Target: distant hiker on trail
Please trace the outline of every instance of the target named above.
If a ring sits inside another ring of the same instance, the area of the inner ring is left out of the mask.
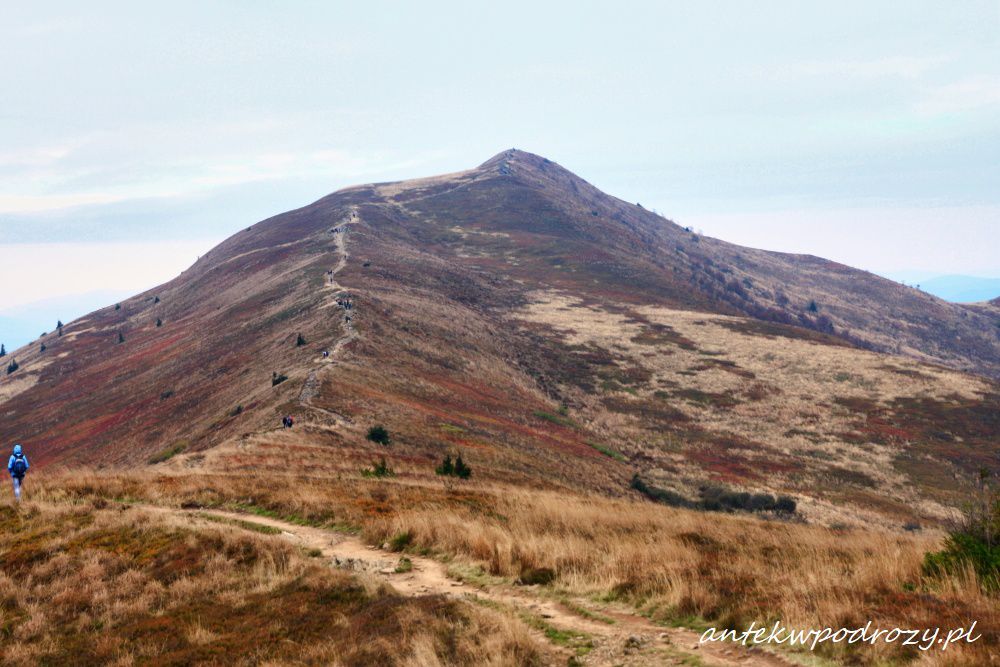
[[[323,350],[322,355],[323,358],[328,358],[329,356],[329,351],[327,350]]]
[[[282,420],[283,428],[292,428],[294,424],[294,419],[289,415],[285,415]]]
[[[27,457],[23,454],[21,444],[15,444],[10,458],[8,464],[8,470],[11,475],[15,498],[19,502],[21,498],[21,488],[24,477],[30,467]]]

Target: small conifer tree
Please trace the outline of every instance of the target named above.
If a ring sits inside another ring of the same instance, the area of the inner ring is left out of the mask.
[[[460,454],[458,455],[455,461],[454,468],[454,475],[462,479],[467,479],[471,477],[472,473],[471,469],[464,462]]]
[[[455,473],[455,469],[450,455],[446,455],[441,465],[435,469],[436,474],[443,476],[453,476]]]
[[[120,344],[125,342],[125,339],[122,332],[120,330],[118,333],[118,343]]]
[[[156,327],[160,327],[162,326],[162,322],[161,318],[158,317],[156,321]]]
[[[0,344],[0,357],[4,357],[7,353],[3,344]]]
[[[297,336],[296,342],[296,346],[302,346],[306,345],[306,340],[300,332]]]

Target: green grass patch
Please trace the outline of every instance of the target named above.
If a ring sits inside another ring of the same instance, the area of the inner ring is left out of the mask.
[[[538,410],[534,410],[532,414],[536,417],[555,424],[573,428],[577,428],[575,422],[567,417]]]
[[[273,519],[279,520],[296,525],[328,529],[346,533],[356,534],[361,531],[360,526],[334,521],[332,518],[326,519],[311,518],[291,513],[284,513],[259,505],[243,503],[234,503],[223,506],[224,508]]]
[[[579,616],[602,623],[609,625],[614,625],[618,622],[614,619],[591,610],[577,603],[566,597],[559,597],[558,599],[560,604]]]
[[[479,587],[496,586],[507,585],[513,583],[510,578],[497,577],[489,574],[480,566],[463,563],[452,563],[447,569],[446,573],[449,578]]]
[[[586,444],[606,456],[619,461],[625,461],[626,459],[622,454],[600,443],[590,441],[586,441]]]
[[[203,512],[199,512],[197,516],[202,519],[217,523],[238,527],[242,529],[269,535],[276,535],[282,532],[280,529],[274,527],[243,520],[224,517]]]
[[[413,539],[413,535],[410,531],[406,531],[394,535],[389,541],[390,550],[398,552],[398,551],[402,551],[412,543]]]
[[[594,644],[592,637],[585,633],[578,631],[567,631],[556,628],[537,615],[508,605],[478,597],[469,597],[469,601],[484,607],[503,613],[514,613],[528,626],[541,632],[552,643],[572,650],[579,657],[585,656],[593,650]]]
[[[185,451],[188,446],[187,442],[182,441],[162,450],[150,458],[147,462],[151,465],[162,463]]]

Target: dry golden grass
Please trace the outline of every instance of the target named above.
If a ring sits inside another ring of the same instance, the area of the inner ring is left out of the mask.
[[[30,503],[20,508],[0,507],[0,621],[4,634],[2,662],[13,665],[58,664],[91,665],[169,664],[482,665],[539,664],[543,655],[526,627],[491,611],[436,596],[404,598],[307,558],[285,540],[216,524],[194,524],[167,514],[110,506],[99,499],[92,503]]]
[[[984,640],[948,653],[948,664],[985,664],[997,654],[1000,608],[997,599],[984,594],[972,575],[943,580],[922,576],[921,565],[925,552],[939,548],[940,533],[894,533],[879,529],[832,529],[820,526],[669,508],[650,503],[469,483],[449,485],[392,480],[274,478],[265,488],[253,477],[198,475],[105,475],[54,481],[35,493],[62,501],[96,495],[141,498],[165,504],[196,503],[249,509],[298,521],[358,526],[372,543],[379,544],[408,533],[410,548],[426,550],[511,581],[532,570],[551,568],[556,576],[551,586],[565,595],[627,604],[665,623],[741,625],[778,620],[798,628],[863,626],[868,620],[883,628],[960,627],[976,620]],[[883,660],[906,661],[915,657],[896,646],[883,645],[834,656],[869,665]]]
[[[952,509],[933,499],[893,463],[907,447],[903,443],[881,442],[855,430],[865,417],[843,404],[851,399],[886,407],[897,399],[923,398],[944,401],[959,397],[973,401],[992,387],[982,378],[908,359],[788,337],[767,337],[745,329],[753,322],[740,318],[649,306],[635,307],[630,313],[587,303],[575,296],[554,291],[533,292],[534,302],[514,315],[514,319],[553,327],[568,344],[602,351],[614,360],[609,373],[630,373],[639,380],[606,381],[598,392],[576,391],[574,418],[594,432],[608,434],[627,455],[643,457],[670,471],[663,478],[689,496],[695,482],[706,479],[704,464],[688,460],[686,436],[658,433],[645,413],[628,414],[620,405],[668,406],[689,419],[688,425],[753,444],[737,452],[751,471],[767,471],[755,485],[760,490],[791,491],[801,499],[800,511],[812,520],[827,522],[878,522],[898,527],[907,514],[932,519],[951,517]],[[852,476],[877,489],[882,503],[873,502],[864,488],[833,491],[838,485],[822,477],[831,468]],[[657,333],[657,326],[668,327],[669,334]],[[608,408],[608,399],[616,401],[617,410]]]

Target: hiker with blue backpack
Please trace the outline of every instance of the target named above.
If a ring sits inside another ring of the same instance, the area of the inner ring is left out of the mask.
[[[21,498],[21,489],[24,477],[30,467],[27,457],[23,452],[20,444],[15,444],[13,451],[8,463],[8,470],[11,475],[15,498],[19,502]]]

